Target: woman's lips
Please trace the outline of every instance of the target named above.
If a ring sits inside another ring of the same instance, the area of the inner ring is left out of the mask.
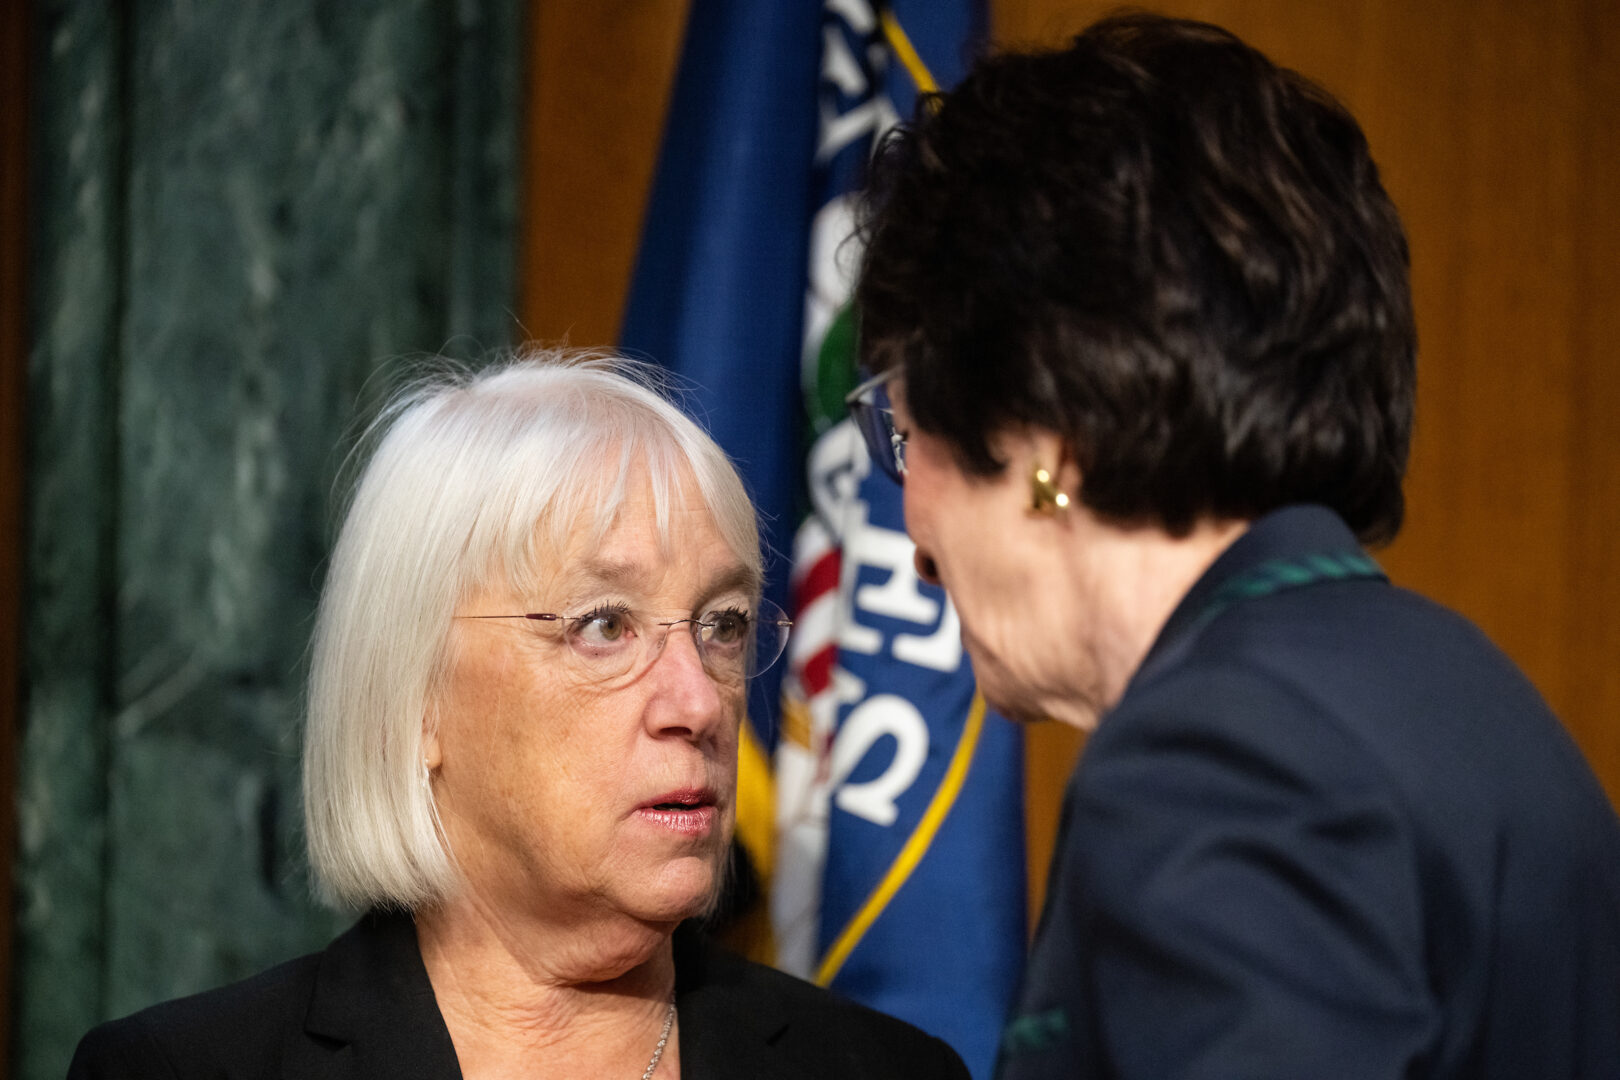
[[[653,825],[684,836],[703,836],[713,830],[718,819],[716,802],[712,792],[699,789],[684,789],[662,794],[641,804],[635,811],[636,816]]]

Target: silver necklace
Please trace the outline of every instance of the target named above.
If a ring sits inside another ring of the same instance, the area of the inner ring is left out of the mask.
[[[647,1067],[642,1076],[642,1080],[650,1080],[656,1071],[664,1053],[676,1014],[676,1005],[673,996],[667,1008],[659,1038]]]

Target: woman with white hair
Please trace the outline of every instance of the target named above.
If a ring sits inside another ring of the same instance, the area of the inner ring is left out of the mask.
[[[737,475],[717,445],[653,388],[645,370],[612,358],[548,353],[419,386],[387,410],[334,551],[315,630],[304,762],[308,848],[317,884],[329,901],[368,912],[330,947],[229,987],[151,1008],[86,1035],[69,1073],[73,1077],[914,1077],[967,1076],[959,1058],[941,1041],[789,977],[724,953],[678,925],[709,910],[721,886],[734,819],[736,759],[747,679],[778,659],[789,623],[762,595],[755,516]]]

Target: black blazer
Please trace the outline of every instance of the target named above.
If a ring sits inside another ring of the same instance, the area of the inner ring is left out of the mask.
[[[461,1076],[454,1048],[433,995],[409,915],[371,913],[320,953],[301,957],[237,984],[159,1005],[94,1029],[81,1041],[69,1071],[70,1080],[133,1078],[244,1080],[351,1078],[444,1080]],[[733,956],[684,929],[675,936],[681,1072],[685,1080],[855,1078],[968,1078],[966,1068],[948,1045],[905,1024],[781,973]]]
[[[1003,1037],[1003,1080],[1043,1077],[1457,1080],[1584,1080],[1620,1078],[1620,823],[1577,749],[1526,679],[1476,629],[1454,613],[1390,585],[1362,555],[1346,525],[1324,507],[1293,507],[1262,518],[1218,559],[1177,608],[1116,707],[1099,723],[1070,782],[1048,896],[1016,1017]]]

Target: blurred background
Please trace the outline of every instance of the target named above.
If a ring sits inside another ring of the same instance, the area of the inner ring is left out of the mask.
[[[529,338],[588,345],[618,342],[688,20],[723,0],[240,0],[6,0],[0,32],[0,868],[2,1069],[27,1080],[62,1075],[75,1040],[95,1021],[249,973],[324,943],[345,921],[312,905],[301,865],[296,757],[303,662],[347,439],[414,356],[476,356]],[[1403,536],[1379,556],[1394,578],[1469,615],[1530,673],[1620,803],[1620,236],[1620,6],[1603,0],[1211,0],[1148,6],[1218,22],[1339,94],[1362,122],[1411,239],[1420,340],[1418,424]],[[1071,732],[1032,728],[1024,741],[1030,910],[1037,910],[1062,781],[1079,746]],[[987,32],[998,45],[1056,44],[1115,5],[1049,0],[991,0]]]

